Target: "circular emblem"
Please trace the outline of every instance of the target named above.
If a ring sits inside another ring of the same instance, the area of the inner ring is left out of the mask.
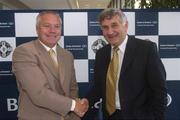
[[[12,48],[9,43],[5,41],[1,41],[0,44],[0,55],[2,58],[6,58],[9,54],[10,56],[11,51],[12,53]]]
[[[169,106],[170,105],[172,101],[172,97],[168,94],[167,95],[167,106]]]
[[[106,45],[106,42],[101,39],[96,39],[98,40],[94,41],[91,47],[91,48],[95,54],[100,48],[101,48]]]

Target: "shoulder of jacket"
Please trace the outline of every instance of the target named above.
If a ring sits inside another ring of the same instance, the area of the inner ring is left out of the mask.
[[[34,49],[34,42],[36,41],[33,40],[25,43],[23,43],[21,44],[16,47],[15,50],[18,49],[30,49],[30,50]]]

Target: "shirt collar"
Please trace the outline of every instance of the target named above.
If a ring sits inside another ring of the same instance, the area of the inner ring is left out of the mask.
[[[125,51],[126,46],[128,38],[128,35],[126,35],[126,36],[122,43],[118,46],[121,52],[124,53]],[[114,46],[111,47],[114,48]]]
[[[53,49],[56,54],[56,49],[57,45],[56,45],[52,48],[49,47],[43,43],[39,40],[39,41],[46,50],[46,51],[50,51],[48,50]]]

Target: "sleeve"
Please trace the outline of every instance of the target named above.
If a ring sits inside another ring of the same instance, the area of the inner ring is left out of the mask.
[[[71,63],[72,65],[71,69],[72,67],[71,71],[72,70],[71,74],[72,72],[71,77],[71,81],[70,94],[71,98],[73,98],[74,99],[79,97],[78,92],[79,90],[78,85],[76,79],[75,70],[74,63],[74,59],[72,54],[70,54],[71,56],[71,61],[72,59]]]
[[[147,68],[148,68],[147,72],[147,76],[151,91],[152,91],[152,101],[151,111],[152,111],[155,118],[155,119],[159,120],[163,120],[164,119],[164,115],[166,107],[167,99],[166,79],[166,72],[163,64],[160,58],[158,53],[156,44],[151,42],[152,44],[150,46],[149,53],[148,64]]]

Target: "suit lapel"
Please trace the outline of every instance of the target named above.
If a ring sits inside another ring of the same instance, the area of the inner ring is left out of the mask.
[[[134,58],[136,54],[135,51],[136,53],[136,49],[137,45],[135,39],[135,38],[129,36],[126,47],[123,61],[121,70],[121,74],[119,75],[123,75],[123,74],[126,70],[130,64],[131,62]]]
[[[44,64],[49,70],[56,79],[58,79],[58,74],[56,68],[55,68],[51,59],[48,53],[44,47],[43,47],[39,41],[40,40],[35,40],[35,45],[37,50],[38,50],[41,60],[41,62],[45,63]]]
[[[106,78],[107,73],[109,64],[111,60],[111,45],[110,44],[106,46],[107,48],[106,47],[102,53],[104,54],[100,57],[104,59],[101,59],[102,64],[103,62],[102,66],[103,68],[101,70],[103,75],[103,79],[105,80],[103,83],[103,85],[102,85],[105,90],[106,90]],[[105,97],[105,94],[104,95]]]
[[[62,84],[64,84],[65,76],[65,68],[66,70],[65,65],[65,61],[66,63],[63,50],[58,44],[56,50],[57,48],[57,56],[59,67],[59,77],[61,85],[61,86],[63,89],[64,90],[66,89],[63,87],[66,87]]]
[[[108,45],[106,51],[105,52],[105,56],[104,54],[105,58],[106,59],[103,59],[108,61],[105,61],[105,65],[106,75],[108,70],[108,69],[110,61],[111,61],[111,45]],[[105,75],[105,77],[106,77],[106,76]]]

